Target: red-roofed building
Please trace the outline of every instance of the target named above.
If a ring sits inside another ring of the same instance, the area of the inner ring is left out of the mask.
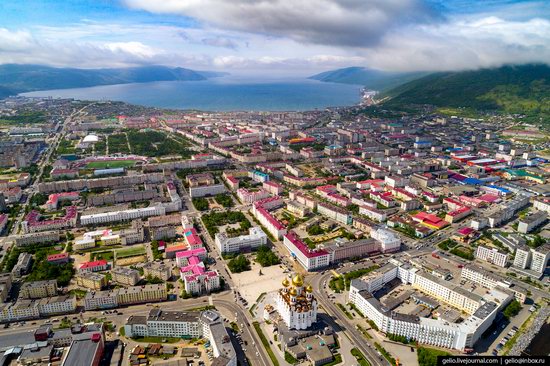
[[[330,264],[330,255],[325,249],[310,249],[293,231],[289,231],[284,237],[283,242],[291,254],[302,266],[305,270],[310,271],[325,267]]]
[[[56,264],[68,263],[70,258],[68,253],[59,253],[57,254],[52,254],[47,256],[47,261],[51,263]]]
[[[431,229],[439,230],[449,225],[450,224],[446,221],[433,214],[429,214],[425,212],[421,212],[411,217],[413,220]]]
[[[107,260],[98,260],[96,261],[86,262],[82,263],[78,270],[80,274],[81,273],[94,272],[104,271],[108,269],[108,264]]]
[[[76,226],[77,217],[78,213],[77,207],[73,206],[70,206],[65,209],[65,216],[58,218],[47,220],[41,220],[42,216],[39,211],[33,210],[28,213],[24,219],[21,224],[24,232],[29,233],[51,230],[68,228]]]
[[[192,228],[184,230],[183,234],[184,238],[190,249],[197,249],[203,247],[203,243],[195,228]]]

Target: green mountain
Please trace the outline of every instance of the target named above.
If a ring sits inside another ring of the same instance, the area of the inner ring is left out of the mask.
[[[550,67],[542,64],[530,64],[517,66],[504,66],[499,68],[483,69],[471,71],[435,73],[407,83],[381,94],[382,98],[389,98],[383,104],[384,108],[403,109],[426,104],[444,108],[466,108],[480,110],[498,110],[510,113],[524,114],[535,119],[542,118],[548,119],[550,115]]]
[[[37,65],[4,64],[0,66],[0,98],[23,92],[40,90],[73,88],[130,83],[137,83],[159,81],[196,81],[223,75],[223,73],[209,72],[203,72],[182,68],[172,68],[164,66],[148,66],[124,68],[93,69],[59,68]]]
[[[387,90],[423,76],[427,74],[418,72],[412,73],[401,73],[387,72],[360,67],[350,67],[328,71],[311,76],[309,79],[317,80],[325,82],[329,82],[362,85],[369,89],[381,91]]]

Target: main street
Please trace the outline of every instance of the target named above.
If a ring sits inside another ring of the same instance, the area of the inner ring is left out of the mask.
[[[335,322],[340,329],[336,329],[336,331],[342,333],[349,338],[352,342],[365,356],[372,365],[382,366],[386,366],[390,363],[378,354],[374,347],[355,327],[344,315],[342,312],[329,297],[325,287],[323,284],[329,280],[331,276],[330,272],[320,273],[307,278],[314,289],[315,296],[325,311],[335,319]],[[365,267],[365,263],[361,263],[349,268],[349,271],[360,268]]]

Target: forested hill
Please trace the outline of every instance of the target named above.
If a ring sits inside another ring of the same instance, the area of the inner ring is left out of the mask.
[[[382,104],[388,108],[396,109],[428,104],[438,107],[463,108],[470,108],[480,110],[500,110],[510,113],[525,114],[534,119],[550,118],[550,67],[542,64],[531,64],[518,66],[506,66],[498,68],[471,71],[435,73],[407,83],[392,89],[380,95],[389,99]]]

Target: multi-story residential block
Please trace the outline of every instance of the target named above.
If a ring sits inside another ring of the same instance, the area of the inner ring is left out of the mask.
[[[201,261],[203,261],[207,259],[208,253],[206,249],[207,248],[202,247],[201,248],[185,250],[186,251],[180,251],[176,253],[176,265],[179,267],[187,266],[189,263],[189,259],[192,257],[196,257]]]
[[[201,313],[191,312],[164,311],[160,309],[152,309],[147,316],[133,316],[129,317],[125,326],[125,334],[129,337],[145,337],[152,336],[159,337],[198,338],[205,338],[210,343],[213,353],[213,364],[227,366],[237,366],[237,355],[227,332],[222,318],[219,313],[211,310],[206,310]]]
[[[522,269],[526,269],[530,267],[532,258],[531,249],[525,245],[522,245],[517,247],[514,259],[513,266]]]
[[[76,306],[77,304],[75,296],[71,296],[63,295],[64,296],[59,296],[43,298],[38,301],[38,310],[41,316],[48,316],[58,314],[65,314],[74,313],[76,310]]]
[[[39,299],[47,297],[52,297],[57,295],[57,280],[46,280],[42,281],[38,281],[26,282],[22,285],[19,293],[19,297],[23,299]]]
[[[0,273],[0,303],[4,302],[8,299],[9,295],[12,285],[13,278],[13,274],[9,272],[5,272],[7,273]]]
[[[142,267],[144,271],[144,276],[146,277],[150,276],[154,278],[159,278],[164,281],[169,280],[172,276],[172,267],[166,264],[162,263],[152,262],[148,262]]]
[[[175,238],[177,233],[176,226],[163,226],[159,227],[154,227],[149,229],[151,239],[154,240],[164,240],[168,239]]]
[[[19,247],[23,247],[28,245],[46,243],[59,241],[60,237],[59,231],[42,231],[40,232],[32,233],[15,236],[13,239],[15,245]]]
[[[101,309],[105,309],[116,308],[118,305],[118,299],[117,295],[119,290],[107,290],[105,291],[91,291],[87,293],[84,299],[84,306],[86,311]]]
[[[80,198],[79,193],[80,192],[65,192],[61,193],[53,194],[49,195],[48,200],[46,204],[47,209],[53,211],[53,210],[57,210],[58,208],[59,203],[63,201],[70,201],[70,202],[78,200]]]
[[[243,235],[236,237],[230,237],[225,233],[217,233],[215,236],[215,242],[218,249],[222,254],[227,253],[234,253],[244,251],[249,251],[260,246],[267,244],[267,236],[260,227],[250,227],[248,235]]]
[[[82,225],[92,225],[123,221],[127,221],[155,216],[160,216],[165,215],[166,211],[165,206],[157,205],[143,208],[132,209],[121,211],[117,211],[95,214],[81,216],[80,221]]]
[[[311,212],[310,208],[296,201],[289,201],[287,204],[286,209],[293,214],[301,218],[302,218],[310,214]]]
[[[386,220],[387,218],[387,214],[382,210],[380,210],[376,208],[364,205],[359,207],[359,214],[364,215],[370,219],[375,221],[382,222]]]
[[[111,271],[112,279],[113,281],[123,285],[129,286],[133,286],[137,284],[141,279],[140,275],[138,271],[130,268],[124,267],[116,267]]]
[[[65,208],[65,216],[53,219],[41,220],[42,216],[39,211],[33,210],[29,212],[21,223],[22,230],[26,233],[31,233],[43,231],[49,231],[53,230],[70,228],[76,226],[78,213],[76,206],[70,206]]]
[[[108,282],[107,277],[102,274],[90,272],[84,272],[76,276],[76,281],[77,285],[86,288],[97,291],[101,290],[107,286]]]
[[[481,260],[484,260],[488,262],[492,263],[501,267],[505,267],[507,263],[508,259],[508,254],[499,251],[498,249],[485,247],[480,245],[476,248],[475,257]]]
[[[272,194],[273,195],[279,195],[283,192],[284,188],[282,185],[276,182],[272,181],[265,181],[267,182],[263,182],[262,187],[264,190]]]
[[[241,188],[237,190],[237,195],[239,199],[242,203],[251,203],[262,200],[266,198],[270,197],[270,193],[262,189],[256,190],[249,190],[245,188]]]
[[[12,270],[13,274],[17,277],[20,277],[26,274],[30,271],[32,264],[33,258],[32,254],[25,252],[19,254],[17,263],[16,264]]]
[[[317,206],[318,213],[323,215],[343,224],[350,225],[352,224],[352,217],[350,213],[346,210],[332,205],[324,202],[320,202]]]
[[[542,224],[547,220],[548,216],[547,212],[542,211],[538,211],[530,215],[525,216],[519,219],[517,229],[518,233],[526,234],[530,232]]]
[[[145,303],[149,302],[153,302],[166,301],[167,297],[167,293],[166,284],[155,284],[151,285],[135,286],[118,289],[117,297],[117,301],[119,305],[127,305]]]

